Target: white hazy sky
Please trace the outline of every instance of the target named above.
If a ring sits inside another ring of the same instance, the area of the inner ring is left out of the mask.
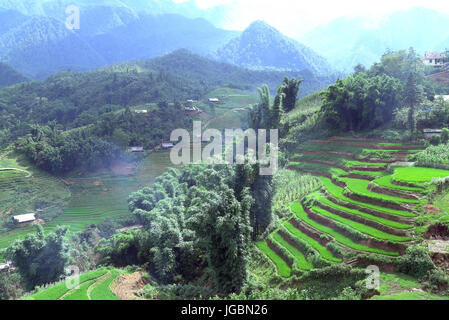
[[[242,30],[248,26],[253,20],[263,20],[272,25],[291,37],[299,37],[306,32],[319,25],[325,23],[342,16],[351,16],[368,15],[376,19],[398,10],[404,10],[416,7],[424,7],[438,10],[449,14],[449,0],[443,0],[336,0],[221,0],[195,0],[198,6],[203,8],[207,8],[222,4],[229,4],[235,6],[234,16],[230,18],[230,23],[225,27],[231,29]],[[187,0],[173,0],[176,2],[182,2]]]

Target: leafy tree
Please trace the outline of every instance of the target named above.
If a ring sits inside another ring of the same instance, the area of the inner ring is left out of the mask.
[[[7,259],[11,260],[18,270],[19,274],[23,279],[27,288],[32,290],[35,286],[58,281],[65,273],[65,268],[68,264],[70,260],[69,252],[70,248],[69,242],[66,238],[67,228],[59,226],[54,231],[45,236],[42,226],[37,224],[35,233],[27,234],[23,240],[16,240],[11,246],[7,248],[5,255]]]
[[[303,81],[304,80],[294,79],[290,79],[287,77],[285,77],[283,84],[281,87],[281,90],[283,94],[282,107],[284,111],[284,112],[288,112],[294,109],[296,105],[297,98],[300,86]]]
[[[423,90],[422,86],[418,82],[418,77],[417,73],[412,70],[409,75],[406,83],[404,89],[404,101],[406,105],[410,108],[408,116],[408,124],[411,134],[413,134],[416,128],[415,109],[421,102],[423,98]]]
[[[188,210],[192,210],[191,217],[188,222],[196,232],[207,253],[208,263],[213,270],[216,286],[219,292],[227,294],[233,292],[238,292],[245,284],[247,280],[247,269],[251,229],[249,223],[249,215],[252,199],[248,189],[244,190],[244,195],[242,201],[238,203],[233,191],[228,187],[222,184],[218,193],[213,193],[203,190],[197,190],[197,194],[193,201],[194,206]]]
[[[398,93],[402,91],[402,86],[399,80],[393,78],[385,75],[380,75],[371,77],[365,73],[359,73],[349,76],[345,79],[339,79],[337,82],[322,93],[323,101],[322,111],[328,124],[333,128],[346,131],[353,130],[355,131],[373,129],[378,127],[392,120],[393,116],[393,110],[399,106],[400,100]]]

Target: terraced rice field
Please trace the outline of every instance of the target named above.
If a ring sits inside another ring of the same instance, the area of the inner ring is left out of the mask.
[[[394,162],[404,161],[404,156],[419,151],[422,147],[381,141],[335,137],[325,141],[314,141],[301,145],[296,151],[289,164],[289,169],[318,176],[322,184],[321,188],[296,201],[291,204],[292,215],[288,221],[284,221],[279,230],[287,230],[283,238],[278,236],[278,230],[270,236],[270,241],[275,242],[278,250],[263,250],[276,266],[281,276],[288,276],[292,271],[292,265],[285,262],[299,254],[288,247],[297,238],[301,239],[324,260],[333,263],[342,263],[341,253],[331,250],[336,245],[346,251],[397,257],[404,253],[407,245],[413,243],[415,234],[415,220],[419,214],[418,209],[426,203],[425,196],[430,187],[426,183],[431,181],[434,177],[449,177],[449,171],[414,167],[395,167]],[[379,151],[386,152],[392,156],[387,159],[379,159],[373,158]],[[309,264],[311,260],[305,251],[297,249]],[[269,247],[262,242],[257,244],[259,248]],[[394,169],[394,173],[388,170],[391,165]]]
[[[118,277],[127,272],[116,269],[100,269],[81,275],[79,278],[79,283],[78,287],[72,288],[68,286],[65,281],[42,290],[32,295],[25,298],[25,300],[121,300],[111,291],[111,286]]]
[[[149,186],[160,175],[172,166],[169,157],[169,152],[152,153],[148,158],[141,162],[135,174],[127,176],[111,175],[96,175],[85,178],[72,177],[64,179],[69,184],[69,188],[57,179],[43,173],[35,173],[32,178],[25,178],[23,174],[14,174],[8,173],[8,177],[0,176],[0,189],[5,190],[11,194],[0,193],[0,208],[10,208],[11,198],[31,197],[23,189],[29,188],[28,183],[32,184],[36,182],[40,185],[54,186],[58,191],[63,190],[70,196],[64,208],[60,208],[64,212],[44,226],[44,231],[50,231],[60,225],[68,226],[70,231],[75,232],[84,230],[89,225],[100,223],[106,218],[120,217],[129,214],[127,202],[129,194],[136,191],[145,186]],[[25,226],[6,232],[0,233],[0,249],[5,248],[14,241],[23,237],[34,230],[32,226]],[[11,209],[13,213],[20,214],[34,210],[20,205],[20,198],[18,204]],[[45,192],[43,187],[41,192],[30,193],[35,197],[50,196],[46,194],[59,194],[55,192]],[[1,202],[4,199],[8,201],[8,205]],[[46,201],[56,200],[51,198]]]

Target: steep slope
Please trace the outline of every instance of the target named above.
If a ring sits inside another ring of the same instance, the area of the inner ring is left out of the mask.
[[[219,29],[204,19],[192,19],[186,18],[180,15],[170,14],[160,15],[140,14],[137,18],[128,23],[112,29],[107,32],[93,36],[88,38],[89,43],[110,63],[115,63],[123,61],[139,59],[147,59],[166,54],[179,49],[184,48],[199,54],[205,54],[223,45],[238,34],[236,32]]]
[[[437,11],[423,8],[416,8],[405,11],[398,11],[377,22],[373,21],[368,17],[350,17],[340,18],[317,28],[300,40],[326,58],[337,70],[352,71],[354,66],[360,63],[368,67],[378,60],[381,55],[388,49],[395,50],[407,49],[412,46],[421,54],[427,51],[437,51],[444,50],[447,46],[449,35],[449,21],[448,16]]]
[[[64,23],[52,18],[40,17],[33,17],[18,27],[12,29],[0,36],[0,60],[11,65],[19,71],[25,74],[37,78],[43,78],[54,72],[70,69],[80,71],[101,66],[107,63],[98,52],[97,52],[85,41],[74,32],[69,30],[65,27]]]
[[[3,63],[0,63],[0,89],[7,86],[10,86],[14,84],[27,81],[28,79],[24,76],[9,66]]]
[[[302,70],[307,69],[314,73],[323,74],[329,73],[331,69],[325,59],[321,57],[309,48],[285,36],[274,28],[262,21],[256,21],[249,26],[240,36],[232,40],[227,44],[216,52],[216,56],[219,60],[250,68],[269,68],[289,70]]]

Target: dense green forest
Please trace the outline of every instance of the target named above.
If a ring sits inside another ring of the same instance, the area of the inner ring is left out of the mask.
[[[0,89],[4,88],[5,87],[13,85],[17,83],[28,81],[29,79],[24,76],[18,72],[8,65],[3,63],[0,63]]]

